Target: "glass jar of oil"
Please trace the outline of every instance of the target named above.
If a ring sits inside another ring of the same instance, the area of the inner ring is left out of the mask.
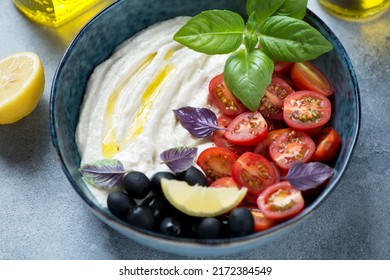
[[[326,8],[329,12],[335,15],[343,18],[356,19],[364,19],[385,11],[390,5],[390,0],[318,0],[320,4]]]
[[[102,1],[103,0],[13,0],[14,3],[19,10],[29,18],[34,21],[40,23],[44,25],[53,26],[58,26],[66,22],[84,11],[89,8]]]

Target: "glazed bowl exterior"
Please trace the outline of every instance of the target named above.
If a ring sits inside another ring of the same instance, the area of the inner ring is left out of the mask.
[[[102,221],[129,238],[139,243],[152,248],[181,255],[202,257],[224,255],[240,252],[258,247],[286,233],[302,222],[321,205],[339,183],[348,165],[357,140],[360,123],[360,108],[359,89],[354,71],[347,53],[335,35],[315,14],[308,10],[305,20],[323,34],[334,46],[334,50],[313,61],[325,73],[334,87],[333,110],[331,124],[340,134],[342,145],[339,155],[333,166],[337,172],[331,179],[323,191],[297,216],[270,229],[244,237],[212,240],[187,239],[171,237],[133,227],[114,216],[99,204],[88,189],[78,170],[80,166],[80,156],[75,140],[75,132],[87,82],[94,68],[109,57],[117,46],[137,32],[157,22],[179,16],[192,16],[209,9],[228,9],[245,16],[245,1],[229,0],[197,0],[167,0],[163,1],[147,0],[140,1],[130,0],[122,0],[115,3],[105,9],[90,21],[79,33],[70,44],[59,65],[53,81],[50,100],[50,125],[53,144],[66,176],[72,186],[81,198]]]

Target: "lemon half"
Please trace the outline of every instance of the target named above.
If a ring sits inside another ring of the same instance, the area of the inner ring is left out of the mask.
[[[218,188],[198,186],[191,186],[183,181],[163,179],[161,181],[162,190],[167,200],[176,208],[187,215],[199,217],[214,217],[228,212],[238,206],[244,198],[247,192],[247,188],[241,188],[241,189],[234,187]]]
[[[13,123],[29,115],[36,107],[44,91],[45,80],[43,66],[40,59],[37,54],[30,52],[20,52],[22,53],[17,53],[0,60],[0,124],[8,124]]]

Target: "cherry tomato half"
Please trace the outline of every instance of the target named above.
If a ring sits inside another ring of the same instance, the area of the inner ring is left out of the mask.
[[[217,122],[218,126],[226,128],[230,123],[233,119],[233,117],[231,116],[221,115],[217,118]]]
[[[294,91],[292,87],[282,79],[274,75],[270,84],[267,88],[264,96],[261,101],[259,106],[259,110],[263,116],[270,119],[279,120],[283,120],[283,101],[286,97],[288,95]]]
[[[294,64],[293,62],[289,62],[275,61],[274,64],[274,74],[280,74],[285,72],[291,68]]]
[[[226,148],[234,153],[239,156],[246,152],[251,150],[251,147],[245,146],[241,146],[230,143],[224,136],[225,132],[220,130],[218,130],[213,132],[212,139],[213,143],[218,147]]]
[[[236,154],[229,150],[225,148],[219,147],[212,147],[208,148],[201,152],[196,162],[203,171],[210,182],[214,182],[218,178],[230,176],[231,169],[233,164],[238,158]]]
[[[283,133],[276,137],[269,147],[269,152],[272,159],[278,166],[281,170],[286,171],[290,168],[293,163],[298,162],[306,162],[310,160],[314,152],[316,147],[314,142],[308,134],[303,132],[290,131]]]
[[[271,227],[275,224],[275,221],[264,216],[264,214],[257,208],[249,208],[254,219],[254,222],[255,232],[257,232],[265,230]]]
[[[313,161],[329,161],[333,159],[339,150],[341,144],[341,140],[340,137],[337,132],[334,128],[329,126],[325,128],[320,132],[320,136],[316,139],[315,138],[316,149],[311,159]]]
[[[246,204],[247,205],[252,206],[257,207],[257,202],[258,194],[247,193],[244,199],[244,201]]]
[[[331,116],[331,103],[327,97],[323,95],[316,92],[310,91],[304,90],[306,91],[299,91],[292,93],[285,98],[284,102],[284,106],[283,117],[287,125],[291,128],[300,131],[304,131],[315,130],[325,125],[329,120]]]
[[[232,177],[228,176],[230,177],[223,177],[216,179],[212,184],[211,182],[210,187],[233,187],[237,188],[238,187],[236,182],[234,181]]]
[[[257,200],[257,204],[260,210],[266,218],[274,220],[283,220],[291,218],[299,213],[304,207],[304,200],[302,196],[301,192],[293,188],[291,184],[287,181],[281,181],[270,186],[265,189],[259,196]]]
[[[260,143],[254,147],[254,152],[258,154],[262,155],[268,158],[269,156],[269,147],[272,142],[280,135],[287,132],[291,132],[292,130],[289,128],[281,128],[283,129],[278,129],[270,131],[269,132],[266,138]]]
[[[315,66],[309,61],[302,62],[296,63],[292,66],[291,73],[291,78],[293,82],[298,90],[308,90],[315,91],[322,94],[326,96],[330,96],[333,92],[333,88],[331,84],[325,75]]]
[[[259,111],[254,111],[256,112],[247,111],[235,117],[228,126],[225,135],[226,139],[231,143],[236,145],[245,146],[253,146],[261,142],[267,136],[268,132],[268,125],[266,121]]]
[[[269,132],[267,136],[267,140],[269,144],[269,145],[274,142],[277,137],[284,133],[288,133],[292,132],[292,129],[290,128],[283,128],[281,129],[274,130],[270,132]]]
[[[238,155],[240,155],[247,151],[249,151],[249,147],[240,146],[230,143],[225,137],[225,130],[215,130],[212,135],[212,140],[216,146],[226,148]],[[225,115],[221,115],[220,117],[219,115],[217,122],[219,127],[224,127],[226,128],[233,119],[233,118],[230,117]]]
[[[228,115],[232,115],[234,116],[239,114],[245,111],[246,107],[239,101],[227,87],[224,81],[224,74],[222,73],[212,78],[209,84],[209,96],[214,105],[224,114]]]
[[[276,182],[278,176],[277,169],[273,166],[269,160],[262,156],[251,152],[246,152],[238,158],[238,160],[233,164],[231,172],[232,177],[239,187],[248,187],[248,193],[257,195],[261,193],[266,187]]]

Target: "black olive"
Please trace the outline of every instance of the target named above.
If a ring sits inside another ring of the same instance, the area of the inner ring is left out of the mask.
[[[218,218],[221,223],[221,238],[231,238],[232,236],[230,232],[229,219],[229,214],[225,214],[218,217]]]
[[[199,222],[200,224],[201,218],[188,215],[182,212],[170,205],[168,209],[167,217],[171,217],[178,221],[181,225],[182,232],[181,236],[183,236],[191,238],[197,238],[197,230]]]
[[[229,226],[232,236],[244,236],[250,234],[254,232],[254,220],[252,215],[249,209],[244,207],[240,207],[232,210],[229,216]]]
[[[151,195],[144,200],[141,205],[145,206],[150,208],[156,220],[157,221],[162,219],[166,215],[169,210],[170,206],[169,202],[164,198],[155,195]]]
[[[151,209],[145,206],[137,206],[132,208],[129,212],[127,216],[127,222],[128,222],[133,225],[137,226],[144,229],[152,230],[155,226],[155,218],[152,213]]]
[[[107,206],[111,213],[118,217],[122,219],[125,219],[127,214],[131,208],[137,205],[136,202],[125,193],[120,191],[114,191],[109,194],[107,200]]]
[[[190,167],[190,168],[185,171],[178,174],[177,175],[179,179],[180,180],[185,181],[190,185],[192,186],[197,184],[201,186],[207,186],[208,184],[207,180],[205,176],[202,171],[201,171],[197,168],[193,166]]]
[[[180,236],[182,233],[182,226],[180,222],[176,219],[172,217],[167,217],[163,219],[160,224],[160,231],[165,234],[171,236]]]
[[[151,190],[151,183],[149,179],[144,173],[137,171],[131,171],[124,176],[123,182],[126,192],[132,197],[138,199],[142,199],[146,197],[149,193]]]
[[[162,194],[161,184],[161,180],[162,178],[169,179],[177,179],[177,178],[174,174],[169,172],[162,171],[154,174],[151,179],[151,188],[153,193],[159,196],[163,195]]]
[[[213,239],[218,238],[222,235],[221,234],[222,223],[216,218],[210,217],[212,218],[205,218],[200,221],[198,228],[198,237],[206,239]]]

